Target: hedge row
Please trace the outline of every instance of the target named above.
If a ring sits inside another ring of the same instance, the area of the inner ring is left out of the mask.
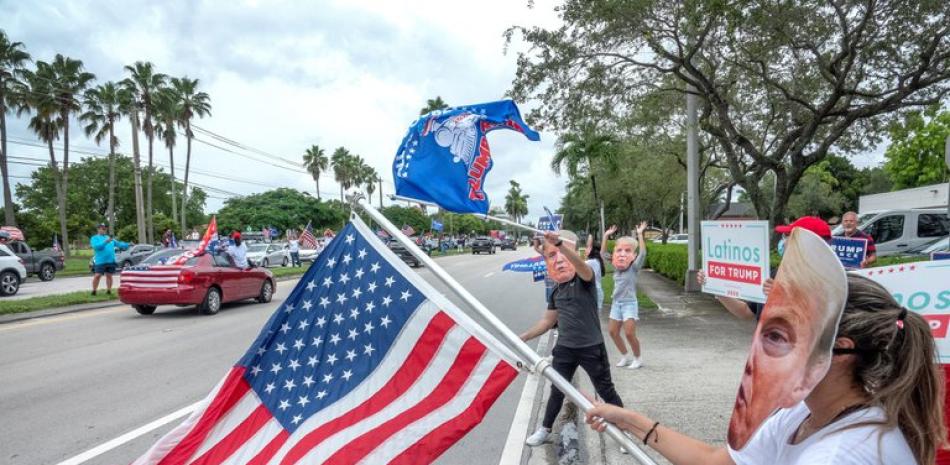
[[[656,272],[681,284],[685,284],[685,278],[688,261],[688,250],[685,244],[664,244],[648,243],[647,248],[648,253],[646,266]],[[914,256],[910,257],[900,256],[881,257],[871,266],[883,266],[928,260],[927,256]],[[770,265],[774,270],[779,266],[781,258],[773,251],[770,256]]]

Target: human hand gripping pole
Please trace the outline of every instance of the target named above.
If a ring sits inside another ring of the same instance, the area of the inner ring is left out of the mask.
[[[555,371],[546,360],[539,355],[468,291],[453,278],[382,214],[368,203],[360,193],[354,193],[349,196],[349,201],[354,207],[358,207],[367,214],[422,263],[441,281],[485,320],[499,337],[521,360],[519,368],[526,368],[550,380],[554,386],[585,413],[593,408],[593,403],[588,399],[567,380]],[[642,465],[656,465],[655,461],[636,445],[631,438],[614,425],[608,424],[605,429],[606,433],[620,444]]]

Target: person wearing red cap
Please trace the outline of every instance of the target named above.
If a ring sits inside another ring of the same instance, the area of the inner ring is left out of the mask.
[[[820,218],[812,216],[803,216],[790,224],[776,226],[774,231],[782,235],[777,247],[779,255],[784,253],[784,239],[794,228],[800,228],[808,230],[830,243],[832,238],[831,229],[827,223]],[[764,307],[763,303],[751,302],[725,296],[716,296],[717,300],[731,313],[741,319],[748,320],[757,319]],[[763,285],[763,292],[767,298],[771,289],[774,276],[778,269],[772,269],[770,278],[766,279]],[[697,280],[701,286],[705,281],[705,274],[701,269],[697,275]]]
[[[230,246],[229,245],[225,251],[233,260],[236,266],[243,269],[248,267],[248,261],[246,256],[247,252],[246,244],[242,240],[240,231],[235,231],[231,235],[234,245]]]

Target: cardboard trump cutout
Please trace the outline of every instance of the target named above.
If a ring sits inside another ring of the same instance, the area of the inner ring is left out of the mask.
[[[758,429],[775,410],[794,406],[805,399],[829,370],[836,333],[847,295],[847,281],[845,271],[836,255],[823,239],[807,230],[795,228],[787,241],[782,262],[757,325],[728,430],[728,445],[734,450],[742,450]]]

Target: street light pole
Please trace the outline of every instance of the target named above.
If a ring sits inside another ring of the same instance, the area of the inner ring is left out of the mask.
[[[697,114],[696,89],[688,84],[686,97],[687,109],[687,205],[688,252],[688,267],[685,279],[685,291],[690,292],[700,291],[696,278],[699,267],[699,204],[699,162],[697,132]]]

